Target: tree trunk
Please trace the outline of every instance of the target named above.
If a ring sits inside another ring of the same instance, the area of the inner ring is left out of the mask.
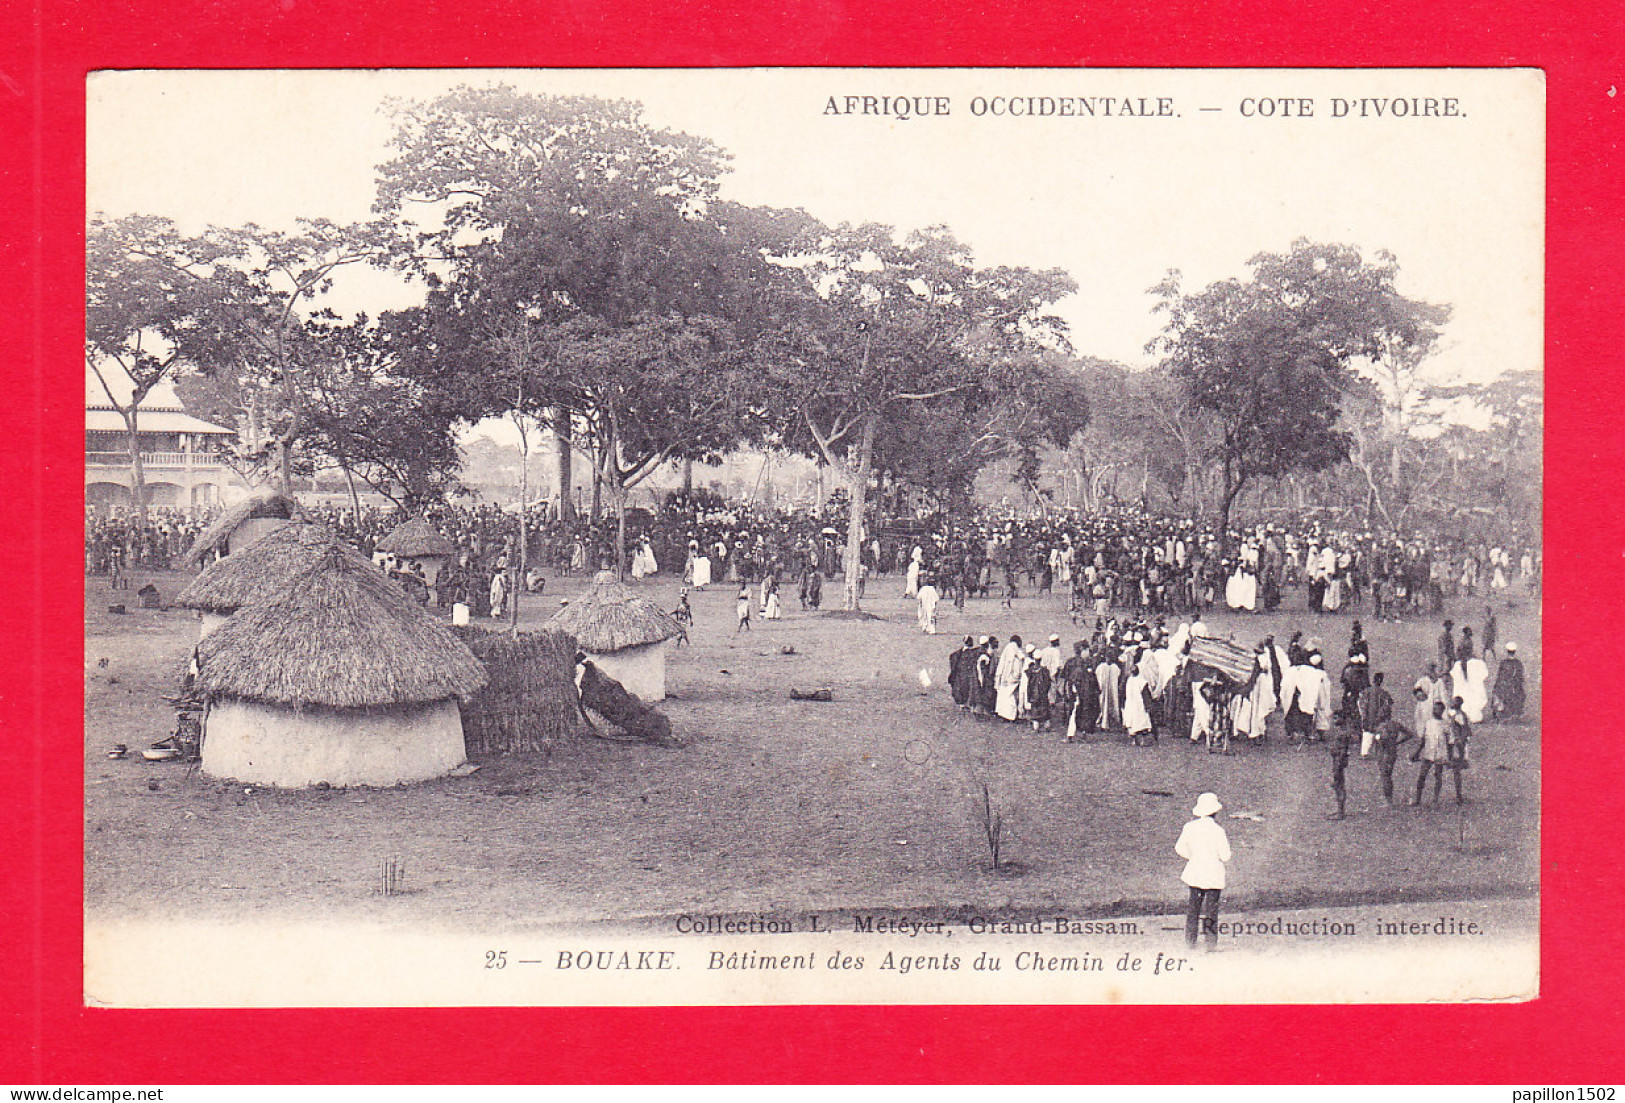
[[[279,436],[276,443],[277,451],[277,480],[279,493],[286,497],[291,497],[291,471],[290,450],[286,439]]]
[[[341,469],[344,473],[351,498],[358,528],[361,523],[361,506],[353,475],[347,462],[341,456],[340,461]]]
[[[693,492],[693,459],[684,457],[681,464],[682,493],[686,502],[691,497]]]
[[[1228,555],[1233,549],[1230,531],[1230,518],[1233,505],[1245,482],[1245,478],[1233,476],[1227,464],[1225,472],[1226,485],[1220,506],[1220,536],[1221,548]]]
[[[573,520],[575,516],[573,493],[573,467],[572,412],[565,408],[558,408],[552,418],[557,451],[556,464],[559,501],[559,520],[566,522]]]
[[[873,413],[865,417],[856,465],[849,465],[850,481],[850,511],[847,539],[843,609],[852,613],[860,609],[858,593],[861,570],[861,554],[864,531],[864,517],[874,446],[878,430],[879,414]]]
[[[510,629],[513,636],[518,637],[519,603],[528,567],[528,538],[527,521],[528,499],[528,458],[529,452],[528,435],[520,413],[515,412],[515,421],[520,437],[521,460],[519,486],[518,533],[516,555],[510,562],[517,560],[517,568],[510,580]]]
[[[261,446],[261,438],[259,422],[259,405],[257,397],[251,396],[246,404],[247,446],[250,454],[257,455]]]
[[[626,548],[626,493],[624,489],[619,487],[616,491],[617,526],[616,563],[617,579],[624,583],[627,577]]]
[[[137,404],[132,404],[128,409],[120,410],[127,427],[127,437],[131,463],[132,486],[131,491],[131,501],[137,527],[144,528],[147,523],[147,503],[145,489],[144,467],[140,449],[140,444],[137,423],[138,419]]]

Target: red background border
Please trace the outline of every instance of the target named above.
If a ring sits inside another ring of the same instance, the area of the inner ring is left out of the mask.
[[[1376,6],[1291,2],[1131,3],[942,2],[868,11],[832,0],[790,5],[535,3],[524,9],[508,0],[198,2],[141,0],[79,5],[53,0],[0,11],[0,293],[7,308],[0,363],[13,413],[0,440],[0,471],[11,472],[13,507],[0,561],[10,599],[0,611],[14,659],[0,666],[0,703],[6,717],[0,808],[0,1081],[26,1083],[871,1081],[1432,1082],[1605,1083],[1620,1080],[1625,896],[1621,891],[1619,681],[1625,658],[1610,615],[1620,604],[1625,541],[1617,488],[1625,463],[1620,362],[1625,210],[1620,144],[1625,103],[1625,42],[1617,4],[1497,4],[1490,10],[1449,0]],[[1545,688],[1543,997],[1524,1005],[1403,1007],[803,1008],[122,1012],[80,1008],[82,789],[80,742],[79,351],[82,293],[84,73],[100,67],[646,66],[650,65],[1535,66],[1548,76],[1547,389],[1549,408]]]

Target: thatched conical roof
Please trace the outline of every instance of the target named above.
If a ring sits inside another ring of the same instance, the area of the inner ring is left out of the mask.
[[[199,644],[199,686],[204,692],[286,705],[354,708],[430,702],[469,695],[486,684],[486,672],[467,646],[368,562],[333,546],[274,598],[241,610]]]
[[[419,517],[409,520],[396,528],[376,544],[376,550],[402,557],[441,556],[453,556],[456,552],[455,547],[446,537],[429,525],[426,519]]]
[[[285,591],[295,578],[309,570],[331,550],[336,548],[363,563],[368,562],[360,554],[344,545],[334,533],[323,525],[307,522],[290,522],[249,547],[211,563],[177,596],[176,603],[182,607],[227,614],[273,598]]]
[[[196,565],[210,552],[219,548],[239,525],[250,518],[300,519],[303,513],[295,501],[279,493],[266,493],[250,497],[223,511],[199,536],[185,556],[185,563]]]
[[[611,579],[594,582],[590,588],[551,618],[544,627],[547,631],[567,633],[575,637],[583,650],[602,654],[670,639],[682,633],[684,629],[674,618],[621,582]]]

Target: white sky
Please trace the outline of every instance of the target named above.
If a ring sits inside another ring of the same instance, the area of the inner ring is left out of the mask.
[[[1428,374],[1441,380],[1478,381],[1542,365],[1544,84],[1535,71],[704,70],[146,72],[97,74],[88,86],[87,210],[168,215],[188,230],[250,222],[280,229],[300,216],[352,221],[369,217],[374,167],[388,156],[385,96],[427,99],[458,84],[510,83],[526,91],[593,94],[641,101],[649,121],[710,138],[735,156],[724,194],[747,203],[803,208],[824,221],[881,221],[906,229],[944,223],[973,248],[980,263],[1066,268],[1081,290],[1059,306],[1078,352],[1138,365],[1158,326],[1146,291],[1170,268],[1182,269],[1189,287],[1244,273],[1246,259],[1261,251],[1284,251],[1297,236],[1392,251],[1400,259],[1402,292],[1456,308]],[[1175,118],[994,118],[970,113],[977,95],[1171,96]],[[950,117],[908,119],[823,115],[828,96],[851,95],[950,96]],[[1333,99],[1455,96],[1463,118],[1331,118]],[[349,277],[334,295],[339,310],[408,306],[418,295],[382,276]],[[1314,118],[1243,118],[1240,101],[1255,96],[1313,98]]]

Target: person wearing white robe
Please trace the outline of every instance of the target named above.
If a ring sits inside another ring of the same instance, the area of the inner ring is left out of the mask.
[[[1330,728],[1332,695],[1329,677],[1323,669],[1321,657],[1317,651],[1300,664],[1284,668],[1283,683],[1280,695],[1282,707],[1302,718],[1295,724],[1290,716],[1288,730],[1295,740],[1300,736],[1306,740],[1324,740]]]
[[[1256,655],[1258,671],[1250,691],[1235,698],[1234,724],[1236,731],[1251,740],[1257,740],[1265,734],[1268,716],[1277,709],[1277,696],[1268,652],[1261,652]]]
[[[1181,655],[1192,635],[1191,625],[1182,619],[1168,642],[1167,649],[1176,656]]]
[[[1256,576],[1240,566],[1226,583],[1226,604],[1232,609],[1238,611],[1256,611],[1257,581]]]
[[[1156,676],[1153,683],[1153,692],[1155,696],[1162,696],[1168,689],[1181,665],[1181,650],[1171,644],[1167,647],[1158,649],[1152,653],[1155,661]]]
[[[1148,646],[1144,646],[1141,650],[1135,664],[1135,669],[1145,681],[1153,697],[1160,695],[1162,687],[1161,678],[1155,651]]]
[[[1189,739],[1193,742],[1198,742],[1206,738],[1212,731],[1212,710],[1209,702],[1202,689],[1208,683],[1192,680],[1192,725]]]
[[[905,597],[916,597],[919,590],[919,580],[923,557],[923,550],[917,546],[913,550],[906,571]]]
[[[1059,635],[1052,635],[1046,646],[1037,650],[1036,655],[1039,661],[1051,675],[1052,683],[1058,676],[1063,663],[1063,659],[1061,654],[1060,639]]]
[[[1452,683],[1455,695],[1462,699],[1462,709],[1471,723],[1481,723],[1488,705],[1488,667],[1481,657],[1474,655],[1464,662],[1458,661],[1452,669]]]
[[[490,614],[492,618],[501,618],[506,610],[507,588],[507,574],[505,569],[500,569],[493,575],[489,589]]]
[[[1297,743],[1302,732],[1300,726],[1309,727],[1312,716],[1312,698],[1306,693],[1301,691],[1308,672],[1308,664],[1304,663],[1284,667],[1279,695],[1284,716],[1286,732],[1290,742]]]
[[[782,608],[778,589],[775,585],[768,592],[762,614],[762,619],[775,621],[782,618]]]
[[[1026,664],[1024,651],[1019,637],[1012,637],[1000,654],[994,677],[996,696],[995,712],[999,717],[1008,721],[1015,721],[1019,715],[1017,695]]]
[[[1120,680],[1121,668],[1110,656],[1106,656],[1097,664],[1095,673],[1100,693],[1100,730],[1105,731],[1121,730],[1121,709]]]
[[[1136,669],[1126,681],[1123,696],[1123,720],[1125,728],[1137,746],[1143,737],[1151,733],[1153,729],[1152,721],[1146,706],[1146,695],[1150,688],[1144,676]]]
[[[1310,661],[1318,676],[1314,684],[1314,721],[1315,739],[1323,742],[1328,740],[1333,718],[1332,704],[1333,700],[1330,677],[1323,669],[1323,660],[1318,652],[1312,656]]]
[[[696,555],[693,560],[692,587],[697,590],[702,589],[709,585],[712,580],[711,571],[711,559],[704,555]]]
[[[937,623],[936,614],[940,596],[934,584],[927,580],[917,591],[918,612],[918,622],[920,629],[924,634],[933,635],[937,633]]]
[[[1335,574],[1329,579],[1322,603],[1322,610],[1326,612],[1334,612],[1339,610],[1343,603],[1343,580],[1341,576]]]
[[[648,537],[644,537],[640,542],[632,562],[631,573],[634,578],[641,579],[654,575],[658,570],[658,565],[653,552],[652,545]]]
[[[1069,557],[1059,545],[1049,550],[1048,562],[1054,583],[1063,587],[1070,583]]]

